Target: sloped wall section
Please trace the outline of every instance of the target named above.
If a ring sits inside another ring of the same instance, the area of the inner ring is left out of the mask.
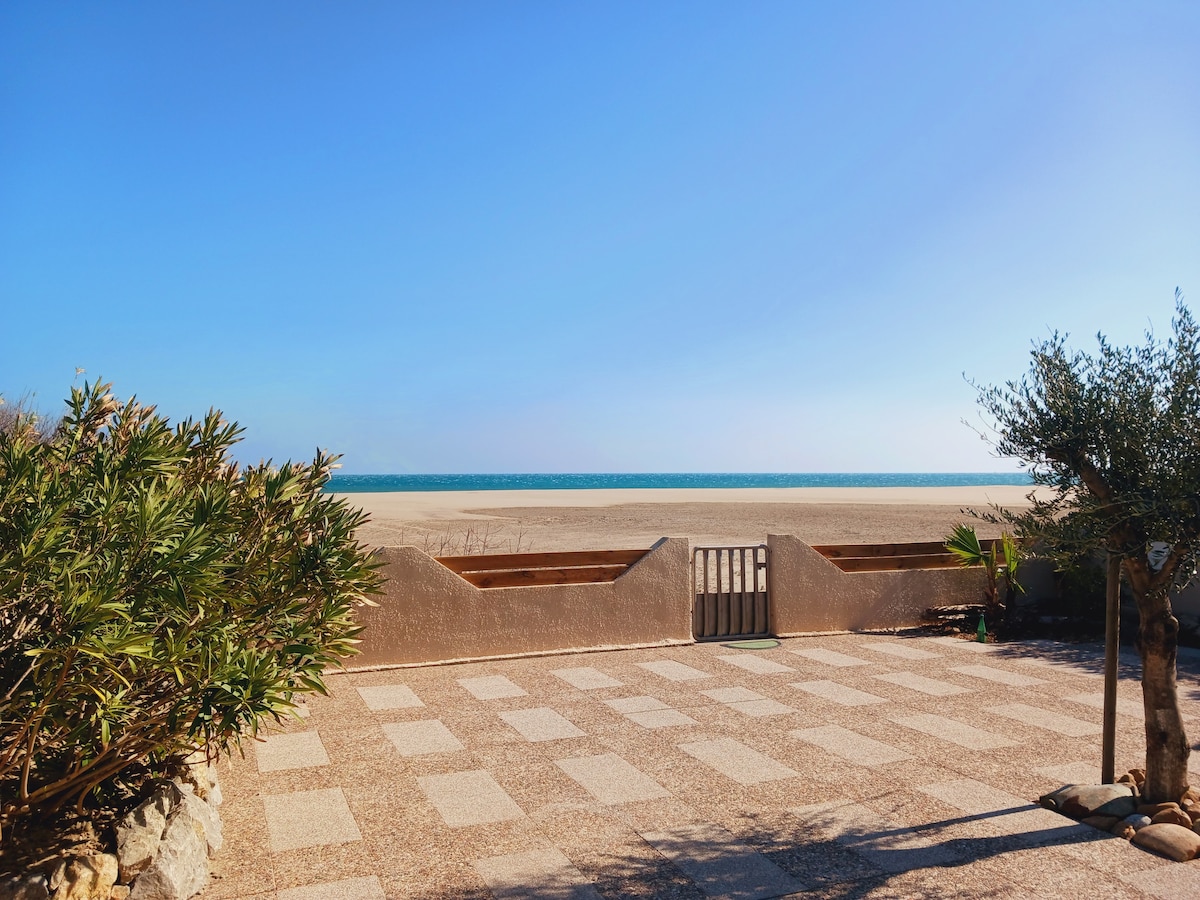
[[[769,584],[772,634],[783,636],[819,632],[872,630],[911,627],[920,624],[928,607],[976,602],[985,581],[982,569],[940,569],[846,573],[808,545],[791,535],[769,535]]]
[[[415,547],[384,548],[377,551],[384,564],[384,593],[376,598],[378,606],[359,609],[357,619],[364,627],[358,656],[351,660],[350,669],[393,666],[640,645],[690,643],[692,639],[689,541],[681,538],[663,538],[622,576],[610,583],[478,589]]]

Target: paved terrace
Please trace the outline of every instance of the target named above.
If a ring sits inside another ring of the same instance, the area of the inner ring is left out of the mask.
[[[742,651],[718,644],[578,654],[331,676],[329,697],[312,699],[305,719],[269,735],[222,769],[226,847],[214,862],[214,878],[203,899],[380,900],[384,898],[565,898],[972,897],[1200,897],[1200,862],[1175,864],[1035,806],[1038,795],[1068,782],[1099,782],[1102,648],[1044,643],[985,645],[947,638],[854,634],[786,640],[775,650]],[[1123,655],[1117,758],[1118,772],[1140,763],[1141,709],[1136,657]],[[1186,714],[1200,716],[1200,662],[1191,653],[1181,658],[1180,684]]]

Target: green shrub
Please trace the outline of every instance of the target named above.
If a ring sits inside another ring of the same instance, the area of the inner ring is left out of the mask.
[[[90,795],[132,770],[160,770],[200,747],[226,751],[266,721],[287,714],[298,692],[324,692],[322,672],[354,651],[353,609],[379,588],[377,568],[353,537],[366,515],[321,492],[336,458],[319,453],[311,465],[237,467],[227,453],[243,431],[214,412],[174,426],[137,401],[119,402],[100,384],[73,390],[67,414],[47,440],[30,417],[18,417],[0,432],[0,825],[30,812],[54,810],[71,801],[81,808]]]

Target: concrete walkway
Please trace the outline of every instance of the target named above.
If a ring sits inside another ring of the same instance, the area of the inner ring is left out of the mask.
[[[955,639],[856,634],[785,640],[779,648],[751,651],[715,644],[570,655],[332,676],[329,696],[310,700],[307,717],[271,734],[222,768],[226,844],[203,899],[378,900],[385,898],[566,898],[975,897],[1200,897],[1200,862],[1175,864],[1035,806],[1038,795],[1068,782],[1099,782],[1102,648],[1048,643],[982,645]],[[1117,771],[1140,764],[1143,742],[1136,657],[1123,656]],[[1200,661],[1191,653],[1180,658],[1181,696],[1200,738]]]

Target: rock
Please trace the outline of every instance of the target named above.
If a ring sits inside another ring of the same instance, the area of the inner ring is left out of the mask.
[[[1199,803],[1200,803],[1200,792],[1195,788],[1189,787],[1185,792],[1182,798],[1182,801],[1190,801],[1193,805]]]
[[[76,857],[68,862],[61,882],[54,895],[54,900],[109,900],[112,888],[118,879],[118,864],[117,857],[111,854],[96,854],[92,855]]]
[[[1191,860],[1200,855],[1200,834],[1176,824],[1152,824],[1137,831],[1132,839],[1133,843],[1180,862]]]
[[[110,900],[127,900],[130,893],[130,889],[127,885],[116,884],[112,889],[110,896]]]
[[[221,802],[217,770],[215,764],[209,760],[204,750],[197,750],[184,760],[184,769],[180,774],[179,778],[185,785],[190,786],[197,796],[215,806],[219,806]]]
[[[151,865],[166,830],[169,817],[185,796],[174,783],[162,781],[154,790],[150,797],[126,816],[117,827],[117,853],[119,864],[119,880],[127,884]]]
[[[1185,810],[1193,823],[1200,821],[1200,807],[1195,807],[1190,809]]]
[[[1076,785],[1067,785],[1056,790],[1039,797],[1039,801],[1040,805],[1046,808],[1054,810],[1060,810],[1062,798],[1076,787]]]
[[[1113,816],[1122,818],[1135,812],[1136,802],[1128,785],[1107,784],[1109,785],[1077,785],[1064,792],[1058,799],[1058,808],[1065,814],[1077,819],[1095,815]]]
[[[1140,786],[1144,783],[1146,775],[1145,770],[1140,768],[1130,769],[1128,774],[1133,777],[1134,781]]]
[[[214,808],[194,795],[184,795],[182,806],[178,813],[180,815],[188,814],[198,821],[203,830],[205,839],[207,856],[212,859],[223,845],[222,825],[219,817]]]
[[[1186,812],[1176,807],[1163,810],[1157,814],[1151,817],[1152,824],[1160,824],[1169,823],[1178,825],[1190,829],[1193,822]]]
[[[1105,831],[1110,831],[1120,820],[1117,816],[1110,816],[1098,815],[1096,816],[1090,816],[1080,820],[1082,824],[1088,825],[1094,828]]]
[[[1148,816],[1152,818],[1160,812],[1167,809],[1180,809],[1179,804],[1174,802],[1163,802],[1165,803],[1140,804],[1135,811],[1139,814]]]
[[[48,900],[49,892],[46,877],[40,873],[35,875],[15,876],[0,879],[0,900]]]
[[[1136,830],[1139,830],[1153,823],[1149,817],[1135,813],[1122,820],[1123,824],[1128,825]]]
[[[188,793],[170,818],[153,861],[149,867],[134,880],[128,900],[185,900],[203,889],[208,880],[208,852],[210,844],[203,822],[194,812],[196,806],[209,809],[202,801]]]
[[[1129,840],[1133,837],[1136,832],[1132,826],[1122,821],[1117,823],[1110,831],[1113,835]]]
[[[1116,783],[1123,784],[1136,784],[1135,779],[1128,772],[1116,779]]]

